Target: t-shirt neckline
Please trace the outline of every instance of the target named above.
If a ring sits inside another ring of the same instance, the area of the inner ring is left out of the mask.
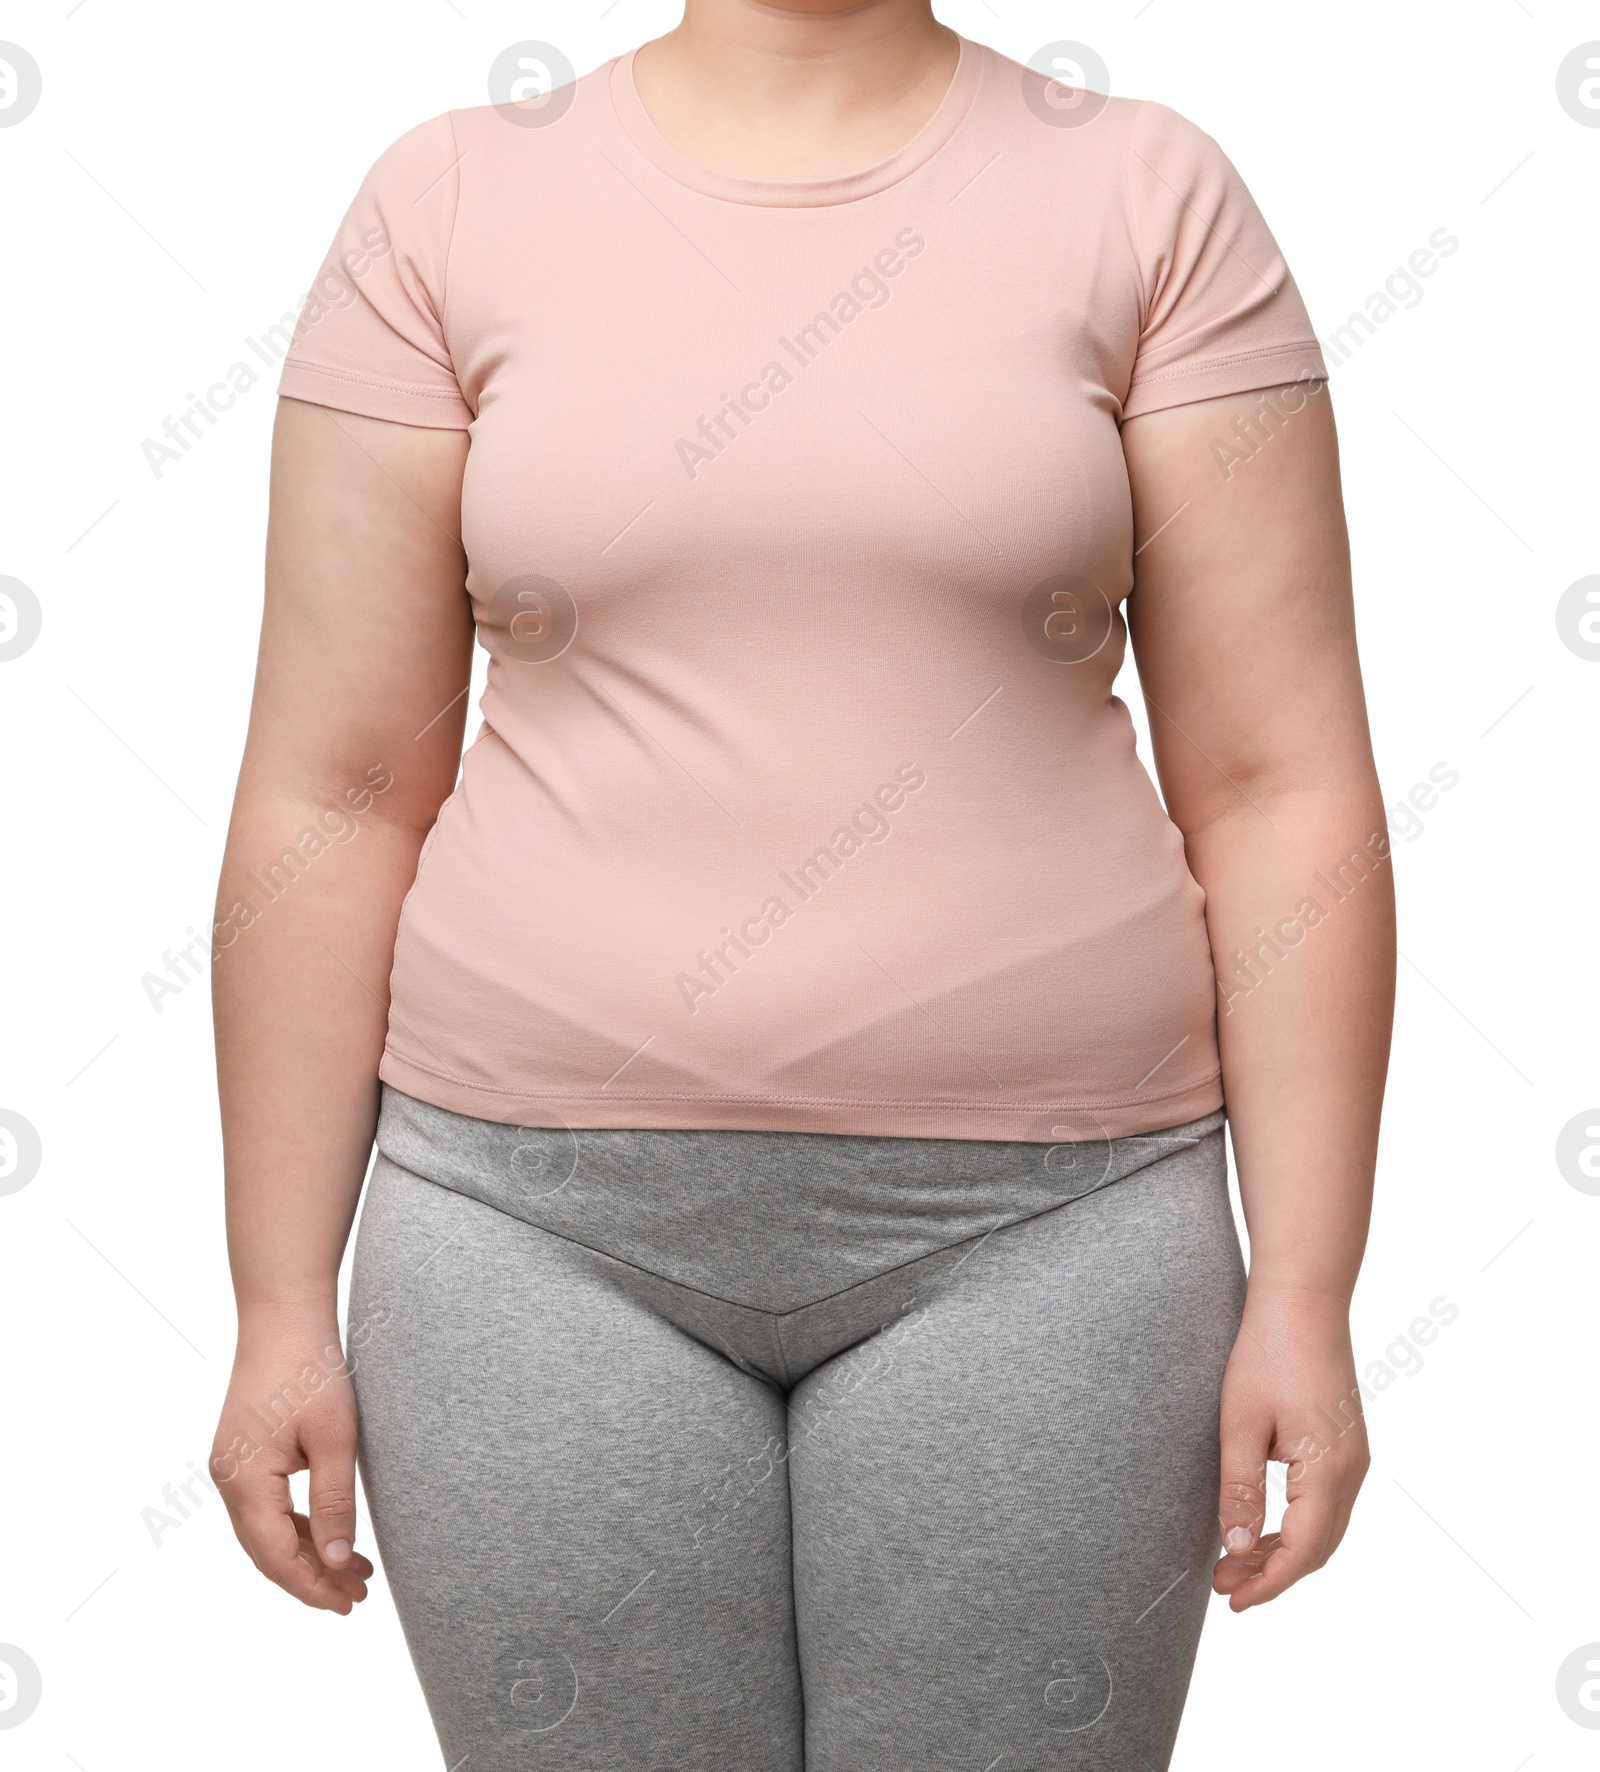
[[[898,183],[927,162],[952,137],[969,112],[981,78],[981,53],[978,45],[958,33],[959,59],[944,95],[930,118],[901,148],[887,158],[860,171],[826,179],[806,181],[770,181],[728,174],[700,165],[671,143],[655,123],[640,97],[633,76],[634,50],[618,57],[612,64],[608,86],[616,116],[635,147],[651,162],[676,181],[709,196],[736,203],[780,207],[806,207],[845,204],[878,193]]]

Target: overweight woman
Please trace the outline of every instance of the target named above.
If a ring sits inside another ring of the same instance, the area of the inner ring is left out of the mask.
[[[357,1447],[373,1532],[448,1764],[476,1771],[1145,1772],[1168,1765],[1209,1591],[1260,1606],[1324,1563],[1341,1539],[1368,1459],[1346,1320],[1367,1224],[1392,997],[1391,868],[1359,677],[1333,420],[1314,333],[1273,237],[1216,142],[1161,103],[1104,97],[1014,62],[936,23],[926,0],[690,0],[679,28],[553,92],[532,53],[505,101],[424,122],[379,157],[342,225],[282,371],[259,674],[216,918],[217,1027],[239,1348],[212,1465],[255,1565],[306,1605],[347,1614],[374,1571],[357,1547]],[[1130,635],[1148,708],[1159,798],[1113,686]],[[374,1144],[342,1346],[336,1281]],[[490,655],[477,736],[461,760],[473,637]],[[1225,1184],[1230,1126],[1251,1246],[1247,1282]],[[1287,1465],[1287,1512],[1268,1532],[1268,1462]],[[309,1511],[294,1512],[288,1477],[309,1469]]]

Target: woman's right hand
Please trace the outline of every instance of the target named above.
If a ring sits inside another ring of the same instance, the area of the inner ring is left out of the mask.
[[[315,1308],[292,1305],[242,1306],[235,1362],[214,1441],[210,1472],[225,1502],[238,1540],[261,1572],[305,1605],[347,1615],[365,1596],[374,1565],[354,1550],[357,1407],[332,1303]],[[301,1470],[310,1470],[308,1515],[294,1513],[288,1478]]]

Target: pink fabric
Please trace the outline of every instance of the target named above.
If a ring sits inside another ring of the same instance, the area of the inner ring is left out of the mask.
[[[1314,336],[1281,256],[1237,174],[1210,138],[1163,106],[1115,98],[1077,127],[1052,122],[1045,78],[966,40],[949,93],[924,130],[889,162],[844,179],[776,186],[699,169],[655,130],[622,57],[579,80],[565,115],[528,128],[485,106],[424,123],[381,156],[351,207],[282,375],[284,395],[413,425],[470,429],[463,513],[470,591],[491,661],[480,732],[429,842],[401,920],[384,1077],[406,1092],[458,1111],[509,1122],[1037,1139],[1133,1134],[1193,1119],[1222,1103],[1203,900],[1110,688],[1124,649],[1133,539],[1119,421],[1162,407],[1323,374]]]

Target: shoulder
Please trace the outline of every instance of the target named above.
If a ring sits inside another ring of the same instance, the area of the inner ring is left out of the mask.
[[[512,78],[502,101],[445,110],[409,127],[378,153],[368,174],[368,180],[414,186],[459,172],[466,178],[491,171],[508,157],[519,159],[544,147],[553,151],[573,134],[581,134],[597,103],[605,102],[614,57],[567,84],[550,88],[539,75],[529,75],[527,92]]]
[[[557,153],[576,138],[592,135],[594,124],[607,116],[611,105],[609,86],[618,57],[611,57],[580,76],[559,84],[551,84],[551,70],[531,57],[490,73],[490,102],[454,109],[420,127],[425,130],[444,124],[464,161],[493,165],[508,157]]]
[[[445,111],[411,126],[381,150],[372,163],[369,178],[400,178],[437,169],[441,163],[448,166],[457,155],[455,125],[456,112]]]
[[[1129,109],[1127,129],[1130,158],[1153,169],[1169,167],[1175,171],[1193,173],[1209,168],[1230,173],[1234,170],[1219,141],[1187,116],[1162,102],[1146,99],[1124,100]]]
[[[1062,158],[1078,163],[1099,161],[1108,173],[1143,160],[1148,166],[1184,173],[1209,165],[1229,164],[1217,140],[1178,110],[1153,99],[1110,91],[1110,73],[1090,46],[1065,41],[1045,46],[1024,64],[986,46],[991,105],[1010,115],[1014,133],[1028,142],[1036,153],[1049,156],[1053,144]]]

